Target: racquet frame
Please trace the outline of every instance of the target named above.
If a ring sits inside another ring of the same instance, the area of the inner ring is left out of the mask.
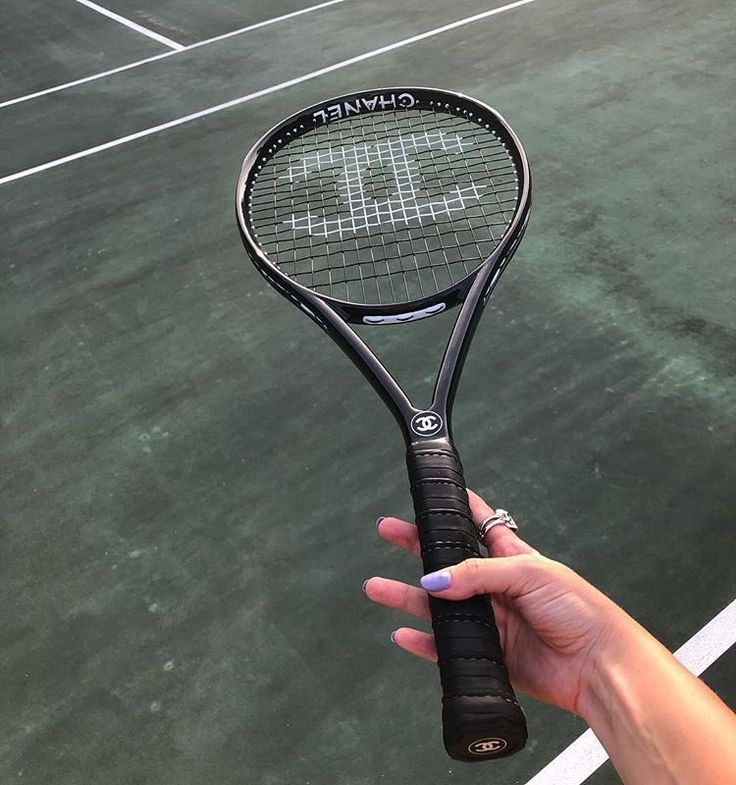
[[[490,107],[456,93],[423,88],[386,88],[340,96],[304,109],[266,133],[245,158],[236,189],[236,211],[242,242],[255,265],[268,282],[327,332],[364,375],[392,412],[402,431],[407,446],[407,462],[425,572],[436,570],[480,554],[468,504],[462,468],[451,437],[451,412],[463,365],[484,306],[520,242],[528,222],[531,203],[531,183],[528,162],[520,142],[503,118]],[[518,171],[519,191],[516,212],[490,256],[455,285],[408,304],[354,304],[316,293],[287,276],[267,257],[253,236],[245,208],[249,178],[273,140],[315,118],[327,117],[332,108],[362,96],[409,95],[418,101],[441,97],[460,110],[480,112],[494,123],[494,131],[502,136]],[[474,761],[505,756],[524,746],[527,726],[508,679],[490,603],[485,597],[453,602],[430,597],[443,693],[443,723],[445,747],[455,759]],[[460,308],[453,326],[439,368],[431,403],[426,409],[419,409],[350,324],[375,324],[414,321],[460,304]]]

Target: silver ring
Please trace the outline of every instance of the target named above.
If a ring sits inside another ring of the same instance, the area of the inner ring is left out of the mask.
[[[518,531],[518,526],[513,518],[507,510],[498,508],[493,515],[489,516],[483,520],[479,527],[478,536],[481,541],[485,538],[486,534],[495,526],[501,524],[513,531]]]

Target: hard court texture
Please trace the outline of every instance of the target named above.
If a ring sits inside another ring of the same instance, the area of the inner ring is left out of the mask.
[[[400,433],[379,398],[324,334],[267,286],[245,258],[233,219],[234,185],[243,155],[264,130],[301,107],[346,91],[404,83],[457,90],[497,107],[519,134],[531,160],[535,193],[530,228],[480,325],[458,394],[453,429],[471,487],[514,513],[528,542],[570,565],[613,597],[674,650],[736,597],[733,469],[736,432],[736,243],[734,236],[736,29],[733,6],[723,0],[537,0],[159,132],[0,184],[3,485],[0,549],[0,782],[30,785],[451,785],[526,783],[586,729],[582,721],[524,697],[531,742],[517,757],[475,767],[451,761],[441,749],[437,669],[390,646],[389,632],[405,620],[366,601],[359,587],[372,574],[417,582],[420,564],[378,540],[373,523],[377,515],[411,515]],[[53,93],[0,107],[0,178],[181,118],[489,9],[493,2],[346,1]],[[173,50],[72,0],[7,1],[3,13],[0,102]],[[301,8],[298,2],[110,2],[106,7],[184,46]],[[372,329],[366,336],[419,402],[426,399],[452,318],[445,316],[397,329]],[[732,650],[705,672],[704,679],[729,701],[736,685]],[[587,782],[608,785],[619,781],[608,763]]]

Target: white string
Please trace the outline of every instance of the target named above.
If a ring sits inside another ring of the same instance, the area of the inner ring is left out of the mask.
[[[421,174],[417,163],[410,158],[410,153],[430,149],[439,149],[447,153],[462,153],[476,142],[464,139],[459,134],[440,131],[424,132],[375,143],[324,149],[305,154],[297,163],[290,163],[286,173],[278,177],[293,183],[323,169],[342,164],[344,170],[336,177],[338,191],[342,196],[350,215],[329,219],[308,212],[300,215],[293,214],[283,221],[295,232],[304,230],[311,236],[327,237],[336,234],[342,239],[346,232],[354,233],[386,224],[406,224],[414,220],[421,222],[426,218],[436,221],[438,217],[466,211],[468,203],[480,201],[487,186],[472,183],[462,188],[458,185],[440,199],[420,201],[418,196]],[[374,164],[384,165],[392,169],[397,189],[384,200],[369,200],[366,195],[363,181],[365,172]]]

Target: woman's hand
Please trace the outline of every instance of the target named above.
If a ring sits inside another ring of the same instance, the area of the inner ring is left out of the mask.
[[[704,683],[691,674],[660,644],[619,607],[570,569],[541,555],[500,524],[489,531],[484,541],[493,558],[471,560],[422,578],[422,584],[435,596],[457,600],[482,593],[491,594],[506,660],[513,684],[528,694],[583,716],[600,739],[622,780],[629,785],[705,785],[736,782],[736,716]],[[423,619],[430,619],[426,590],[376,576],[363,585],[369,598]],[[381,537],[419,556],[419,544],[415,526],[397,518],[382,518],[378,526]],[[410,628],[399,628],[391,637],[397,645],[422,658],[437,659],[433,635]],[[494,511],[482,500],[469,491],[471,510],[476,527]]]
[[[506,527],[498,524],[486,534],[485,544],[494,558],[470,560],[422,579],[433,595],[447,599],[460,599],[479,594],[490,594],[511,679],[515,686],[537,698],[577,713],[594,679],[599,656],[633,621],[608,598],[567,567],[542,556]],[[431,619],[425,589],[375,576],[364,583],[364,591],[371,600],[425,620]],[[383,538],[418,557],[419,543],[415,525],[396,518],[386,517],[379,521],[378,530]],[[436,661],[434,635],[404,626],[392,633],[392,640],[400,647],[420,657]],[[476,526],[495,511],[469,490],[471,511]],[[434,587],[449,581],[448,588],[440,590]]]

